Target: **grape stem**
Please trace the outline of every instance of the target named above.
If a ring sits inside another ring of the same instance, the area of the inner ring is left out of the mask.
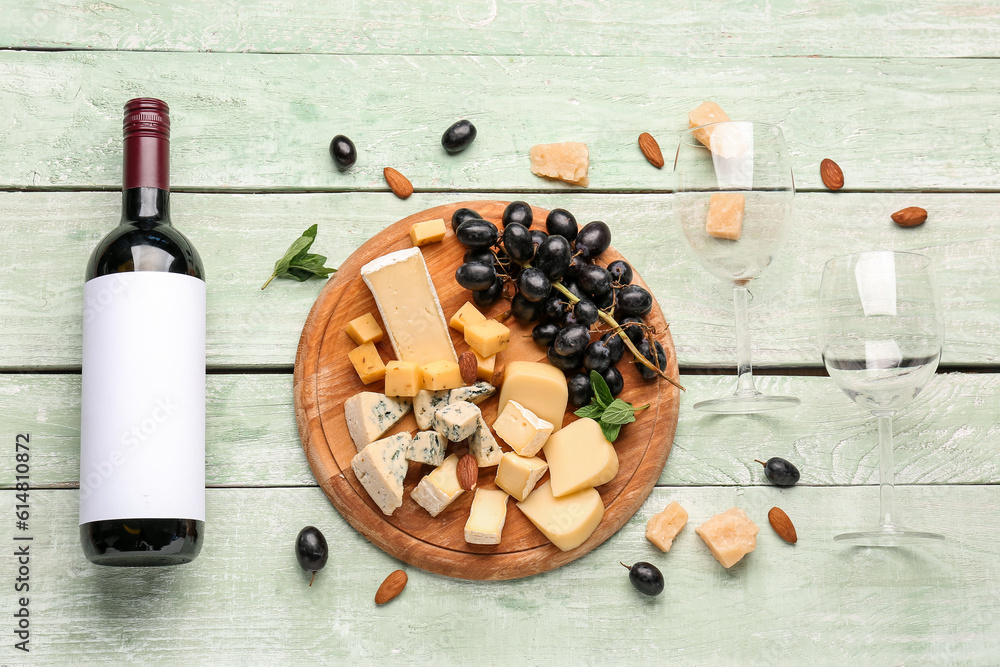
[[[674,386],[684,391],[684,387],[670,377],[647,359],[634,345],[619,323],[609,314],[602,310],[598,310],[599,317],[607,324],[612,327],[614,332],[620,337],[639,363],[641,363]],[[574,305],[581,300],[566,288],[560,281],[554,281],[550,284],[568,299],[571,305]]]

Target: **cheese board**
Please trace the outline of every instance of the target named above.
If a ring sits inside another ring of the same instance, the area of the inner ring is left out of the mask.
[[[468,544],[463,531],[475,493],[464,493],[435,518],[412,500],[410,494],[433,466],[411,462],[405,477],[403,503],[389,516],[380,511],[352,470],[351,463],[358,451],[348,431],[344,403],[361,391],[383,392],[383,380],[364,385],[347,356],[357,345],[344,330],[351,321],[370,313],[385,328],[371,291],[360,276],[362,266],[391,252],[412,248],[410,229],[416,223],[437,219],[448,221],[458,208],[471,208],[499,226],[507,201],[468,201],[427,209],[392,224],[363,245],[346,260],[320,294],[310,312],[301,334],[294,370],[294,399],[300,436],[311,470],[331,502],[350,524],[374,544],[396,558],[427,571],[458,578],[499,580],[524,577],[551,570],[581,557],[605,541],[633,516],[655,485],[670,451],[678,419],[679,390],[663,379],[642,381],[628,352],[617,365],[625,378],[625,388],[620,397],[636,406],[647,404],[651,407],[636,414],[638,420],[625,426],[615,443],[620,468],[612,480],[596,488],[606,509],[595,531],[579,546],[565,552],[555,546],[510,501],[500,544],[490,545]],[[457,284],[454,277],[465,251],[448,223],[444,240],[420,247],[446,320],[471,299],[471,293]],[[511,330],[509,346],[498,358],[506,365],[514,361],[546,362],[546,350],[531,339],[531,327],[510,317],[502,320]],[[667,356],[667,375],[677,378],[676,356],[665,318],[656,302],[644,321],[655,327]],[[496,421],[500,391],[479,405],[487,425]],[[418,430],[412,410],[381,437]],[[494,489],[495,467],[479,469],[479,489]],[[511,302],[504,299],[481,311],[488,318],[501,318]],[[395,358],[388,336],[375,346],[384,361]],[[458,355],[469,348],[460,332],[447,328]],[[534,228],[543,228],[548,211],[533,206]],[[622,257],[612,246],[602,254],[598,261],[602,266]],[[566,411],[562,425],[576,421],[572,405]],[[638,273],[632,282],[645,286]],[[461,447],[452,442],[449,453]]]

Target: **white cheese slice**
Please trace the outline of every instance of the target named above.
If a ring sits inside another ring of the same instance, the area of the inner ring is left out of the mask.
[[[527,457],[534,456],[542,447],[553,431],[553,424],[539,417],[515,400],[508,400],[504,409],[493,425],[499,437],[510,446],[519,455]]]
[[[438,408],[448,404],[451,390],[443,390],[433,391],[421,389],[413,400],[414,411],[418,428],[425,431],[431,427],[431,420],[435,412]]]
[[[415,247],[387,254],[364,265],[360,271],[361,277],[371,290],[387,330],[397,359],[422,365],[441,360],[457,362],[457,357],[436,291],[420,250]]]
[[[359,481],[384,514],[390,515],[402,504],[404,479],[409,465],[405,456],[410,440],[409,433],[400,433],[372,443],[367,446],[352,459],[351,466]]]
[[[502,530],[505,523],[508,496],[503,490],[477,489],[473,501],[469,517],[464,530],[465,542],[472,544],[494,545],[500,543]]]
[[[420,506],[427,510],[431,516],[435,517],[451,504],[463,491],[457,476],[458,455],[452,454],[446,458],[441,465],[421,480],[411,493],[411,498]]]
[[[410,442],[406,458],[411,461],[438,466],[444,461],[447,442],[439,433],[432,431],[419,431]]]
[[[359,452],[376,440],[411,410],[411,401],[407,398],[394,398],[373,392],[361,392],[346,400],[344,404],[346,420],[349,432]]]
[[[497,442],[484,419],[480,416],[476,429],[470,437],[469,444],[469,451],[475,457],[479,467],[487,467],[499,465],[503,455],[503,451]]]
[[[453,442],[458,442],[471,436],[476,432],[481,415],[480,409],[471,403],[465,402],[456,402],[440,408],[435,412],[431,420],[431,427],[447,439]]]

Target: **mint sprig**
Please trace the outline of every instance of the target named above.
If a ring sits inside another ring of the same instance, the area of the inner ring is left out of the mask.
[[[265,289],[275,277],[289,277],[302,282],[314,277],[326,277],[338,269],[323,266],[327,260],[325,256],[308,252],[317,234],[318,224],[314,224],[289,246],[283,257],[275,263],[274,270],[261,289]]]
[[[604,436],[608,441],[613,443],[617,438],[623,425],[636,421],[635,413],[650,407],[649,404],[636,408],[630,403],[621,399],[614,398],[604,378],[596,371],[591,371],[590,375],[593,397],[591,403],[576,410],[574,414],[579,417],[593,419],[598,422]]]

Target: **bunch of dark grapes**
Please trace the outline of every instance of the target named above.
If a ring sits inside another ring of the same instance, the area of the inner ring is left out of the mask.
[[[500,228],[467,207],[454,212],[451,223],[459,241],[467,248],[462,265],[455,271],[456,282],[472,292],[473,302],[482,309],[493,305],[505,294],[505,285],[510,284],[511,314],[522,323],[533,323],[532,340],[547,349],[548,362],[567,373],[570,401],[578,407],[590,403],[592,392],[589,371],[600,372],[615,397],[624,389],[624,378],[615,365],[624,356],[626,344],[614,331],[594,332],[602,313],[614,317],[634,345],[652,363],[665,370],[666,356],[661,344],[650,337],[642,318],[652,309],[653,297],[644,287],[632,284],[633,270],[627,262],[618,259],[603,267],[595,262],[611,244],[610,228],[602,221],[591,221],[579,229],[574,215],[563,209],[552,209],[544,222],[546,230],[532,229],[533,217],[531,207],[523,201],[510,202],[503,214]],[[638,362],[634,365],[644,380],[653,380],[657,373]],[[556,282],[580,300],[574,302],[555,286]]]

